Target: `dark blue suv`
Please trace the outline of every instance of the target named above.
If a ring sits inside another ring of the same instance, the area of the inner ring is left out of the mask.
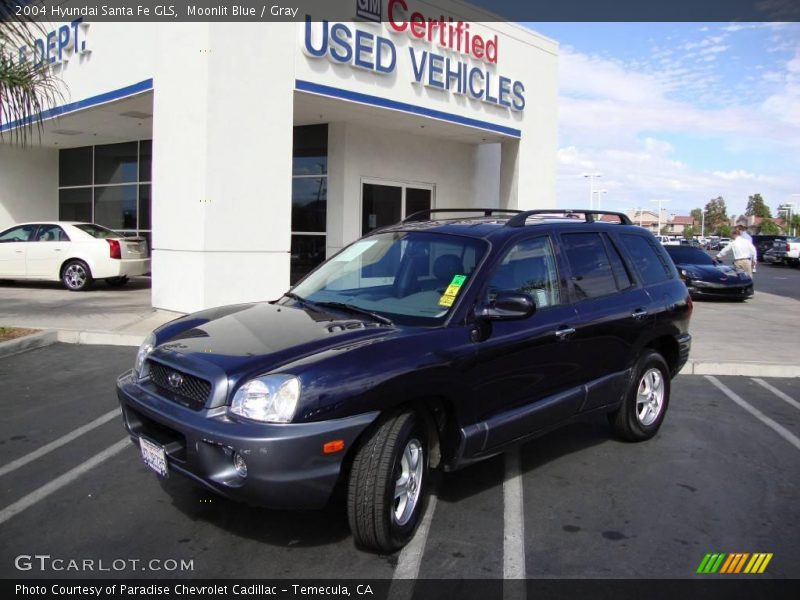
[[[421,213],[360,239],[325,262],[277,301],[215,308],[183,317],[157,329],[140,348],[134,369],[119,377],[117,388],[126,427],[147,465],[161,475],[180,473],[221,494],[253,504],[277,508],[317,508],[326,505],[336,485],[346,486],[349,520],[357,544],[383,552],[399,549],[411,538],[423,512],[430,468],[459,469],[591,412],[607,413],[615,433],[630,441],[646,440],[657,433],[668,407],[671,379],[689,358],[691,299],[669,258],[654,237],[619,213],[558,210],[445,209]]]

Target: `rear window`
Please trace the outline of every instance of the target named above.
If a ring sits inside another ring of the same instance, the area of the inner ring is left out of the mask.
[[[660,251],[643,235],[623,234],[621,238],[631,261],[638,272],[644,284],[651,285],[670,279],[672,275],[671,267],[666,262]]]
[[[95,238],[101,239],[122,237],[120,234],[104,227],[93,224],[76,224],[75,227]]]
[[[675,264],[685,264],[714,265],[713,259],[703,251],[696,248],[680,246],[666,247],[667,252]]]

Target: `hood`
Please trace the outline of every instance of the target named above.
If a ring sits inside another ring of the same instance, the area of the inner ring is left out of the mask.
[[[351,344],[357,341],[394,334],[398,331],[395,327],[374,322],[369,319],[355,319],[293,306],[259,303],[206,311],[188,316],[173,322],[157,331],[158,344],[151,357],[166,363],[178,366],[201,368],[202,364],[211,363],[230,376],[238,373],[267,372],[284,364],[341,345]]]
[[[677,264],[678,271],[682,269],[690,273],[690,278],[703,281],[717,283],[746,281],[747,277],[740,278],[740,272],[731,267],[726,265],[709,265],[687,264]]]

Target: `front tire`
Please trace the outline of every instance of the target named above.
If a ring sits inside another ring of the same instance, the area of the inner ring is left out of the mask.
[[[385,553],[393,552],[403,547],[412,537],[423,513],[428,476],[428,442],[422,420],[415,412],[407,411],[388,418],[372,431],[356,452],[348,480],[348,519],[356,544],[365,548]]]
[[[628,441],[636,442],[650,439],[657,433],[664,419],[669,403],[671,384],[669,367],[660,353],[648,349],[637,363],[622,405],[613,413],[608,416],[615,434]]]
[[[90,269],[87,264],[79,260],[70,260],[64,266],[62,270],[62,283],[69,291],[82,291],[87,289],[93,284],[93,278]]]

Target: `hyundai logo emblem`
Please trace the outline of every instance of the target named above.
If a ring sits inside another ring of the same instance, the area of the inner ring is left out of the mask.
[[[168,376],[167,380],[169,384],[172,388],[178,388],[183,385],[184,380],[181,374],[175,372],[171,372]]]

